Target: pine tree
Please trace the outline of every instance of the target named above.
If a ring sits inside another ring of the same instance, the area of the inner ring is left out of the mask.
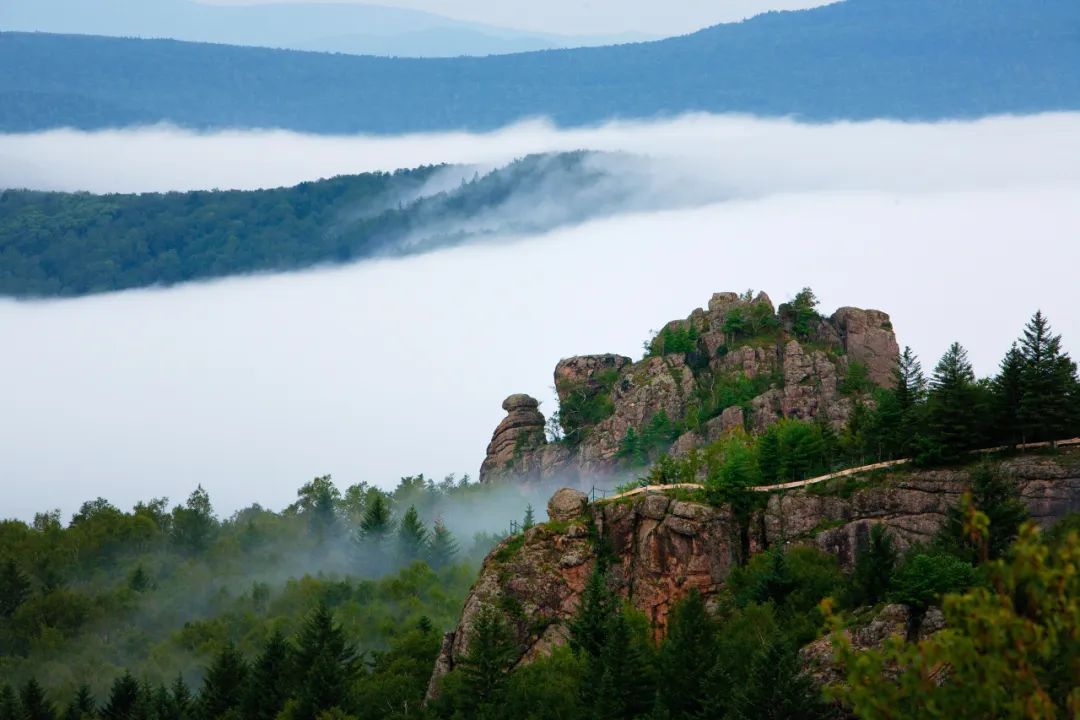
[[[811,720],[827,717],[828,708],[821,702],[819,690],[811,679],[802,672],[795,651],[780,635],[772,638],[752,662],[747,682],[736,689],[732,710],[728,717],[732,720]]]
[[[230,641],[218,654],[206,673],[199,699],[199,707],[200,715],[208,720],[213,720],[238,707],[247,690],[248,668],[246,661]]]
[[[1019,412],[1019,419],[1027,437],[1033,440],[1046,440],[1055,441],[1068,431],[1071,418],[1069,395],[1076,380],[1076,365],[1061,349],[1061,336],[1052,334],[1049,323],[1040,311],[1032,319],[1025,328],[1021,344],[1021,349],[1025,362]]]
[[[500,614],[491,607],[485,607],[478,615],[468,642],[467,653],[459,660],[468,694],[473,700],[478,715],[488,715],[501,698],[509,670],[516,658],[514,638]]]
[[[928,401],[929,429],[932,446],[924,459],[950,461],[959,458],[964,451],[977,446],[980,440],[979,425],[980,408],[974,374],[965,349],[958,343],[954,342],[935,367]]]
[[[244,716],[248,720],[274,720],[284,707],[293,690],[293,680],[295,669],[292,662],[293,650],[280,630],[276,630],[267,641],[262,652],[252,666],[248,691],[244,702],[245,710]]]
[[[56,720],[55,708],[48,700],[42,687],[35,678],[30,678],[20,690],[20,700],[22,720]]]
[[[1021,418],[1021,408],[1025,382],[1026,362],[1022,352],[1014,343],[1001,362],[998,375],[994,379],[992,384],[995,424],[999,431],[998,438],[1012,445],[1024,442],[1024,428]]]
[[[700,671],[713,667],[716,657],[716,624],[707,611],[703,600],[697,589],[693,587],[688,595],[674,606],[668,618],[668,633],[660,647],[658,659],[658,674],[662,681],[658,685],[658,707],[672,718],[695,717],[703,711],[704,697]]]
[[[154,720],[182,720],[176,713],[168,689],[162,684],[159,685],[148,693],[150,698],[149,705],[150,711],[148,716]]]
[[[296,720],[315,720],[321,713],[336,708],[344,710],[350,689],[360,668],[357,654],[325,603],[320,602],[308,617],[298,637],[296,655],[296,666],[298,673]]]
[[[875,524],[871,528],[866,542],[857,548],[852,577],[852,599],[854,605],[874,605],[881,601],[889,590],[892,574],[897,564],[898,554],[891,537],[884,524]]]
[[[436,571],[453,563],[459,551],[457,543],[452,534],[440,520],[436,520],[428,550],[429,563]]]
[[[427,545],[428,537],[428,532],[420,519],[415,507],[411,505],[400,521],[397,534],[399,556],[406,561],[411,561],[421,557]]]
[[[0,617],[10,617],[28,597],[30,592],[30,581],[21,571],[13,559],[8,559],[0,569]]]
[[[385,539],[391,530],[391,514],[389,500],[383,492],[375,491],[369,495],[360,524],[360,533],[362,538],[369,541],[380,542]]]
[[[534,510],[532,504],[528,503],[526,509],[522,525],[523,530],[530,530],[535,524]]]
[[[107,700],[100,713],[103,720],[136,720],[142,716],[140,687],[138,683],[129,671],[119,677],[112,684]]]
[[[758,465],[764,484],[775,483],[780,480],[781,469],[781,456],[780,437],[775,425],[768,427],[759,437],[756,446],[758,457]]]
[[[641,717],[654,705],[655,689],[651,669],[640,638],[636,638],[624,613],[617,609],[605,622],[605,640],[599,659],[599,684],[595,692],[592,717],[604,720],[618,720]]]
[[[95,701],[88,685],[84,683],[79,686],[75,695],[65,710],[64,717],[65,720],[89,720],[95,717]]]
[[[600,658],[607,641],[608,620],[617,607],[617,599],[613,592],[608,588],[605,563],[598,559],[587,581],[580,598],[577,611],[568,625],[570,646],[574,653],[585,659],[586,676],[582,684],[583,700],[587,706],[591,706],[603,675],[603,667]]]
[[[173,715],[172,720],[186,720],[194,715],[194,700],[190,689],[184,680],[182,675],[178,674],[174,681],[169,688],[170,699]]]
[[[905,347],[898,359],[898,363],[894,373],[894,391],[901,410],[906,412],[919,403],[925,400],[927,384],[921,365],[917,357],[909,346]]]
[[[0,688],[0,720],[19,720],[20,716],[20,711],[18,699],[12,687],[5,682]]]
[[[989,519],[988,534],[985,539],[985,547],[988,559],[995,559],[1004,555],[1017,536],[1020,526],[1028,517],[1027,509],[1022,500],[1018,485],[987,462],[982,462],[971,473],[971,505]],[[965,530],[966,518],[965,508],[958,504],[950,507],[946,514],[945,522],[938,537],[939,544],[947,551],[972,563],[981,561],[981,548],[975,546]]]

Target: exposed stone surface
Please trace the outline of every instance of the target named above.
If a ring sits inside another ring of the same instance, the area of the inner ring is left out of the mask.
[[[909,612],[905,605],[891,604],[883,607],[877,615],[864,625],[843,630],[844,635],[850,640],[853,647],[858,650],[880,648],[890,636],[906,637]],[[830,637],[826,636],[813,641],[800,650],[800,662],[817,684],[822,686],[843,681],[844,677],[841,666],[834,660],[834,648]],[[944,616],[939,608],[933,607],[926,612],[919,625],[918,639],[923,639],[944,628]]]
[[[539,468],[534,457],[534,451],[545,445],[545,417],[538,411],[539,402],[526,394],[514,394],[505,399],[501,407],[508,413],[495,430],[480,470],[480,481],[489,481],[498,474],[511,474],[517,477],[529,478],[539,475]]]
[[[615,557],[610,574],[613,589],[646,614],[662,637],[671,607],[694,587],[708,600],[718,595],[740,552],[740,530],[728,509],[673,499],[662,493],[645,493],[619,501],[583,505],[584,495],[565,488],[557,493],[549,510],[559,525],[541,525],[502,543],[489,555],[465,603],[460,622],[447,637],[434,670],[431,687],[462,658],[476,616],[485,604],[503,608],[516,631],[520,649],[519,662],[528,662],[566,640],[566,621],[573,616],[596,556],[588,524],[609,543]],[[749,523],[751,553],[779,543],[809,543],[835,555],[849,568],[856,549],[876,522],[887,525],[900,549],[933,536],[970,481],[964,470],[901,471],[864,478],[866,485],[837,493],[807,488],[770,496],[766,509]],[[1014,478],[1033,517],[1045,524],[1080,506],[1080,450],[1070,450],[1055,457],[1027,456],[1000,462],[1001,471]],[[902,632],[907,619],[902,608],[888,608],[874,621],[852,633],[855,646],[877,644],[891,632]],[[803,651],[808,663],[829,656],[828,645],[820,642]],[[923,622],[924,633],[936,629],[939,616],[932,611]],[[830,670],[825,664],[814,671],[824,679]]]
[[[557,491],[548,502],[548,514],[551,521],[569,521],[581,516],[588,506],[588,497],[583,492],[569,488],[564,488]]]
[[[687,318],[668,322],[664,329],[688,334],[697,341],[690,351],[648,357],[640,361],[614,354],[577,356],[559,361],[553,376],[561,407],[571,398],[607,408],[606,416],[583,429],[572,444],[543,442],[544,416],[532,405],[514,406],[495,432],[481,471],[482,482],[509,476],[526,481],[556,477],[586,485],[598,478],[619,472],[619,450],[630,428],[639,433],[662,411],[676,425],[711,395],[715,387],[739,382],[741,378],[755,381],[757,395],[740,406],[716,407],[673,442],[669,452],[677,456],[714,441],[733,428],[745,427],[758,433],[781,418],[823,419],[839,428],[847,424],[855,403],[839,391],[852,361],[865,364],[869,380],[880,385],[891,384],[899,350],[888,315],[879,311],[846,307],[812,322],[807,342],[796,339],[765,293],[749,296],[728,292],[714,294],[706,307],[694,310]],[[736,317],[743,319],[744,331],[733,336]]]

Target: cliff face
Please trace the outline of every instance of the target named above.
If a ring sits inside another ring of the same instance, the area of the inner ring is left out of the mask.
[[[693,587],[708,599],[719,593],[741,550],[740,529],[728,510],[651,493],[627,499],[589,504],[582,493],[564,488],[549,503],[551,522],[505,540],[489,555],[468,598],[457,627],[446,636],[428,692],[434,692],[438,678],[450,671],[465,652],[474,619],[485,604],[502,608],[517,633],[520,663],[528,662],[567,638],[566,623],[573,615],[596,558],[596,537],[605,538],[615,558],[610,576],[614,589],[652,619],[658,636],[663,634],[670,608]],[[809,487],[771,496],[765,509],[750,521],[750,550],[756,552],[778,543],[810,543],[837,556],[845,567],[852,563],[856,546],[876,522],[888,525],[901,548],[931,537],[941,527],[946,513],[968,486],[969,476],[966,470],[898,472],[863,479],[864,486],[832,493]],[[1000,462],[1000,470],[1017,483],[1033,518],[1045,524],[1071,511],[1080,511],[1080,450],[1071,450],[1054,457],[1026,456]]]
[[[681,431],[667,450],[678,455],[719,438],[725,431],[740,425],[757,432],[783,417],[809,419],[820,418],[840,428],[848,421],[856,397],[871,385],[890,385],[899,350],[888,314],[878,311],[843,307],[827,318],[811,313],[800,315],[790,306],[782,305],[778,311],[764,292],[752,298],[734,293],[719,293],[685,319],[669,322],[654,339],[649,356],[638,362],[613,354],[572,357],[559,362],[554,373],[562,424],[568,435],[562,443],[548,443],[544,438],[545,419],[531,397],[514,394],[503,403],[508,415],[496,430],[480,472],[481,482],[509,478],[532,481],[558,477],[561,481],[601,477],[618,471],[620,450],[630,430],[640,435],[661,419]]]

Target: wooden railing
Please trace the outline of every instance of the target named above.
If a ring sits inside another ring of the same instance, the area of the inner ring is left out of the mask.
[[[847,469],[808,479],[777,484],[753,486],[748,489],[754,492],[770,492],[801,488],[832,480],[874,471],[906,465],[912,462],[912,457],[882,462]],[[704,485],[697,483],[677,483],[664,485],[647,485],[622,493],[600,499],[595,502],[607,502],[650,492],[660,492],[677,489],[704,489]],[[1064,440],[1021,444],[1016,446],[1001,446],[971,451],[971,454],[984,454],[1009,450],[1026,450],[1052,447],[1064,447],[1080,445],[1080,437]]]

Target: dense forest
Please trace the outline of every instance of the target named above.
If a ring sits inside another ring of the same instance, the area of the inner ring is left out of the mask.
[[[481,175],[467,168],[442,166],[356,175],[303,183],[294,187],[249,191],[207,191],[103,195],[15,190],[0,191],[0,294],[21,297],[69,296],[176,283],[257,272],[282,271],[371,257],[421,252],[495,231],[522,232],[542,230],[601,212],[623,200],[622,185],[599,167],[589,152],[529,156]],[[529,213],[530,201],[538,191],[545,193],[544,212]]]
[[[523,118],[546,116],[561,125],[583,125],[615,118],[644,118],[691,112],[734,112],[815,120],[875,118],[932,119],[1080,108],[1080,47],[1074,42],[1080,7],[1069,0],[848,0],[808,11],[765,14],[742,23],[716,26],[687,36],[656,42],[478,58],[422,59],[360,57],[150,40],[10,33],[0,36],[0,132],[23,132],[57,127],[100,128],[167,122],[189,128],[270,127],[322,133],[397,132],[496,128]]]

